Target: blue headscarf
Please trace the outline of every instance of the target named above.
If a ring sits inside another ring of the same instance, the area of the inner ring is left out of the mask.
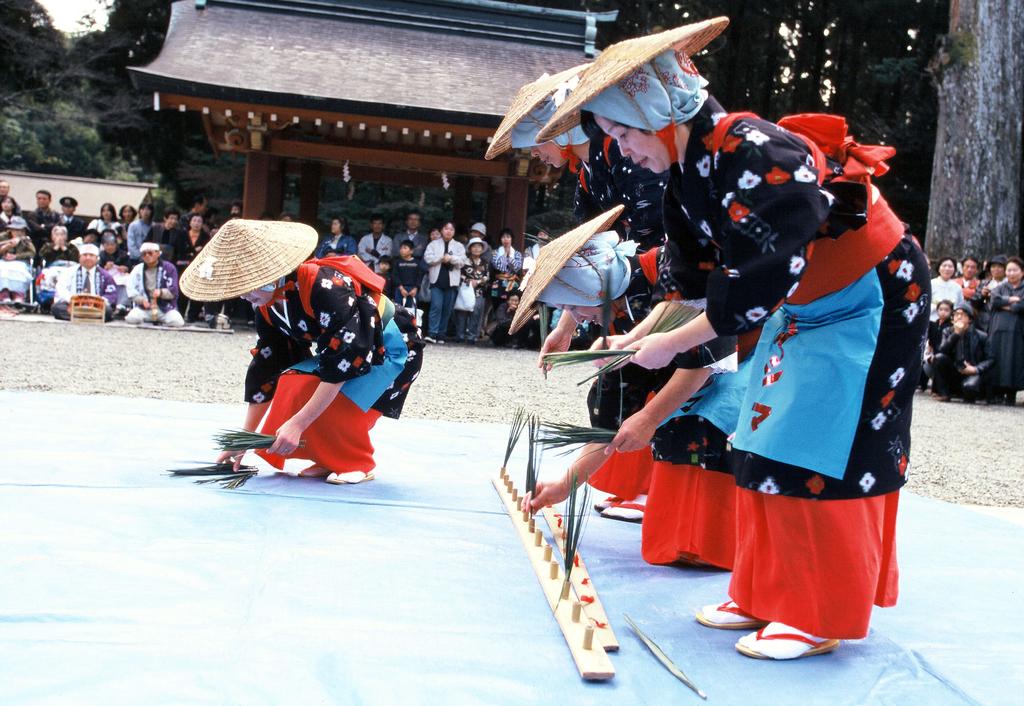
[[[523,118],[513,129],[510,136],[513,149],[520,149],[530,148],[539,144],[535,136],[554,114],[556,110],[564,101],[573,88],[578,84],[579,78],[575,77],[557,87],[552,94]],[[563,148],[576,144],[582,144],[590,140],[579,125],[578,125],[567,132],[553,138],[552,142]]]
[[[607,88],[582,106],[583,109],[623,125],[656,132],[670,125],[688,122],[696,115],[708,97],[707,82],[698,72],[690,58],[683,52],[669,50],[640,66],[618,83]]]
[[[594,235],[566,263],[552,281],[538,296],[539,300],[552,306],[600,306],[604,300],[604,287],[608,286],[612,300],[624,295],[629,285],[631,270],[628,258],[635,254],[638,244],[634,241],[621,241],[614,230]]]

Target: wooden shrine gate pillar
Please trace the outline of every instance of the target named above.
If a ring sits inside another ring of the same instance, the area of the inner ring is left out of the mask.
[[[485,217],[488,235],[488,240],[494,248],[500,243],[499,236],[500,231],[505,227],[505,179],[496,182],[492,181],[488,188]]]
[[[282,159],[260,152],[247,152],[243,196],[243,217],[249,219],[260,219],[266,212],[277,218],[283,207],[283,186],[284,172]]]
[[[473,223],[473,185],[471,177],[459,176],[452,179],[454,192],[453,199],[453,219],[457,230],[465,228],[467,231]]]
[[[310,161],[304,161],[301,166],[299,190],[300,196],[299,221],[312,226],[316,228],[321,187],[322,166],[320,162]]]
[[[506,182],[506,186],[504,202],[504,225],[512,229],[514,236],[514,247],[522,252],[525,242],[524,237],[526,226],[529,192],[529,181],[524,178],[508,178]]]

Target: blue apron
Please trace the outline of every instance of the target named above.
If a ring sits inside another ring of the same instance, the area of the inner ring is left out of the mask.
[[[850,286],[803,305],[785,304],[766,321],[754,354],[733,446],[737,449],[840,479],[844,476],[861,411],[866,381],[879,336],[884,295],[876,272],[873,268]]]
[[[664,424],[677,417],[690,415],[702,417],[728,436],[735,431],[740,410],[749,380],[750,362],[751,356],[738,365],[736,372],[716,374],[711,379],[711,384],[695,393],[682,407],[674,412],[661,423]]]
[[[368,411],[391,385],[403,370],[408,357],[408,347],[400,330],[394,319],[394,304],[386,297],[381,294],[378,309],[383,327],[383,341],[385,350],[383,363],[371,366],[371,372],[343,383],[339,392],[347,397],[364,412]],[[319,365],[319,356],[313,356],[291,367],[290,370],[314,375]]]

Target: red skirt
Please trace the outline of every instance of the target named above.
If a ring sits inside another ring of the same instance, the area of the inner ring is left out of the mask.
[[[624,453],[615,453],[607,459],[588,481],[590,485],[598,490],[628,501],[647,493],[650,486],[653,464],[652,449],[648,446],[637,451]]]
[[[867,636],[872,606],[888,607],[896,604],[898,592],[898,571],[895,548],[895,530],[899,491],[862,499],[816,501],[736,489],[737,549],[729,594],[743,612],[767,621],[778,621],[820,637],[834,639],[860,639]]]
[[[736,485],[732,474],[706,470],[702,467],[655,461],[643,523],[641,552],[645,561],[652,564],[669,564],[678,561],[702,561],[727,570],[733,567],[736,533],[735,506]]]
[[[365,413],[343,394],[338,394],[336,399],[302,434],[303,445],[287,456],[257,451],[259,455],[275,468],[282,469],[286,458],[306,459],[323,468],[333,472],[368,471],[375,469],[374,451],[369,434],[381,413],[372,409]],[[293,416],[306,404],[321,381],[316,375],[287,372],[280,376],[275,395],[259,431],[265,434],[275,434],[281,425]]]

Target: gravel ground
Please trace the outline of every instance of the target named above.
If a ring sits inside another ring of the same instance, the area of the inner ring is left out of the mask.
[[[1,388],[91,394],[112,394],[215,403],[231,403],[241,401],[243,372],[256,336],[244,328],[232,335],[155,329],[139,330],[121,326],[73,326],[48,319],[23,316],[11,321],[0,321],[0,360],[4,360],[0,381]],[[909,488],[918,493],[963,504],[1024,508],[1024,458],[1020,446],[1024,409],[938,403],[919,393],[915,403]],[[453,421],[506,422],[513,407],[523,403],[542,412],[545,419],[583,424],[587,421],[585,406],[586,388],[575,385],[579,376],[557,370],[545,381],[535,367],[535,352],[449,345],[427,347],[422,374],[412,389],[404,412],[407,416]]]

